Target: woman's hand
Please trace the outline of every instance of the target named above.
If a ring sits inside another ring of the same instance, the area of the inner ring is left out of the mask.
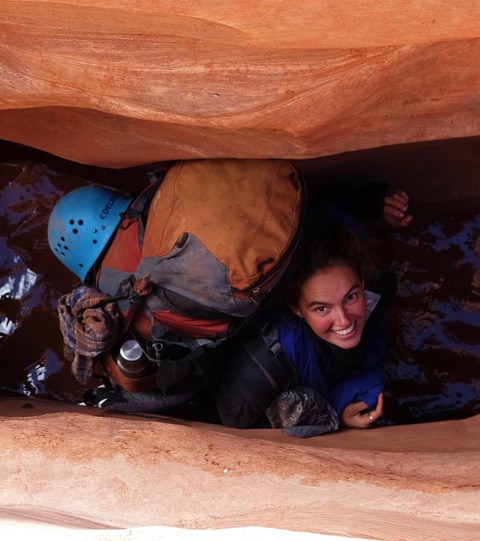
[[[385,222],[394,228],[399,229],[407,226],[412,221],[412,214],[407,214],[409,205],[409,196],[404,190],[395,190],[388,195],[383,199],[382,217]]]
[[[383,393],[380,393],[378,397],[375,409],[369,410],[367,404],[362,401],[349,404],[343,411],[341,417],[343,423],[346,427],[353,428],[369,428],[379,419],[383,416],[383,410],[384,400]]]

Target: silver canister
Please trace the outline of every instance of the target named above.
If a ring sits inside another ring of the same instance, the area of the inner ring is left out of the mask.
[[[146,374],[148,366],[140,344],[134,339],[131,339],[124,342],[120,348],[117,358],[117,364],[122,373],[128,377],[137,378],[144,376]]]

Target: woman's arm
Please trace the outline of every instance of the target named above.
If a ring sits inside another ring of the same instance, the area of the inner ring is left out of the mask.
[[[362,401],[349,404],[343,411],[341,417],[342,423],[349,428],[370,428],[377,420],[383,416],[383,406],[384,402],[383,393],[380,393],[377,398],[377,403],[375,408],[369,409],[367,404]]]

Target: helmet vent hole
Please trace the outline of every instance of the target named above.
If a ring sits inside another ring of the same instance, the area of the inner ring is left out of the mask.
[[[97,240],[94,239],[92,242],[94,243],[92,244],[97,244]]]
[[[78,229],[75,228],[72,230],[73,234],[76,234],[74,235],[78,234]]]
[[[74,224],[74,220],[72,219],[69,220],[70,225],[73,225]]]
[[[84,221],[83,223],[83,220],[78,220],[78,222],[77,222],[79,226],[83,225]]]

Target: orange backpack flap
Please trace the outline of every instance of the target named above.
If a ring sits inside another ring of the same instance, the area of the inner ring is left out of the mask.
[[[144,191],[129,210],[103,260],[98,275],[98,289],[113,296],[117,296],[122,284],[131,279],[149,276],[154,287],[144,302],[141,310],[147,315],[147,328],[155,318],[186,336],[231,335],[232,319],[248,317],[255,313],[260,303],[274,287],[286,269],[297,246],[305,203],[304,181],[290,162],[283,160],[267,160],[207,159],[180,162],[170,168],[161,182]],[[128,310],[128,301],[118,301],[121,311]],[[145,229],[138,227],[138,222],[146,223]]]
[[[136,274],[150,274],[154,283],[160,285],[174,297],[171,308],[182,297],[223,314],[242,317],[252,314],[261,300],[268,294],[285,270],[297,243],[304,206],[304,186],[301,177],[290,162],[283,160],[254,160],[216,159],[180,162],[171,168],[152,201],[146,227],[141,262]],[[161,309],[165,306],[160,302],[151,308]]]

